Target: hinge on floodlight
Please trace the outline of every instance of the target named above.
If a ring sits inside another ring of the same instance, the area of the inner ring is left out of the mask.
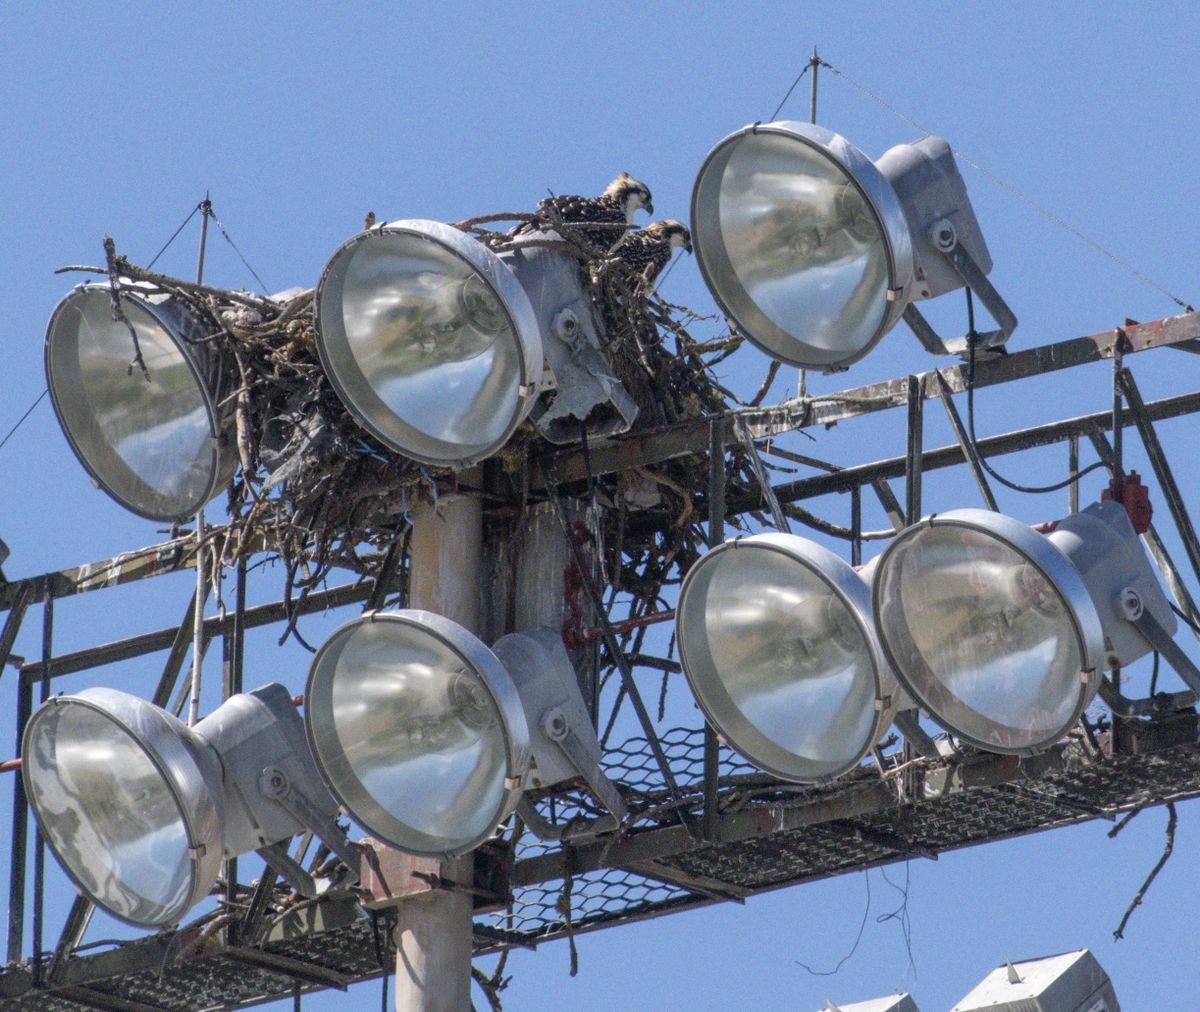
[[[595,762],[587,746],[568,721],[563,711],[556,706],[545,711],[541,720],[541,726],[547,737],[557,745],[570,764],[584,781],[595,798],[607,809],[609,814],[582,823],[574,821],[557,825],[544,818],[527,796],[523,796],[516,809],[528,827],[541,839],[572,839],[615,831],[623,822],[627,813],[627,807],[615,784],[609,779]]]
[[[943,220],[934,224],[931,234],[935,245],[970,291],[979,298],[997,324],[999,329],[975,335],[976,354],[984,353],[1003,346],[1017,326],[1017,318],[989,280],[987,276],[957,237],[952,224]],[[914,304],[910,303],[904,310],[903,318],[925,349],[932,354],[951,354],[966,356],[970,351],[969,337],[946,339],[940,337]]]
[[[1118,609],[1128,621],[1135,626],[1151,647],[1161,655],[1189,687],[1188,690],[1172,693],[1158,693],[1153,696],[1136,699],[1126,697],[1106,679],[1101,682],[1100,693],[1105,702],[1115,714],[1122,717],[1143,716],[1170,712],[1195,706],[1200,699],[1200,671],[1176,643],[1173,636],[1165,629],[1149,609],[1144,607],[1139,595],[1130,587],[1120,594]]]

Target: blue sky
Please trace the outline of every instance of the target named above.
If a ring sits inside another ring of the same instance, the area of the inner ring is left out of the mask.
[[[106,231],[135,262],[148,262],[207,190],[231,236],[270,289],[314,284],[331,252],[374,210],[383,218],[459,219],[473,213],[531,208],[547,192],[595,192],[622,169],[650,183],[659,217],[686,218],[694,172],[717,139],[774,110],[815,44],[829,62],[1172,292],[1194,302],[1199,118],[1195,45],[1200,14],[1168,4],[444,4],[207,4],[110,9],[8,5],[0,15],[0,252],[6,394],[0,409],[4,433],[41,392],[45,319],[74,280],[52,274],[62,264],[100,261]],[[871,906],[860,946],[835,977],[812,977],[799,964],[829,970],[850,950],[862,920],[868,886],[860,874],[581,938],[579,977],[569,978],[565,943],[513,955],[505,1008],[816,1009],[909,987],[925,1009],[949,1008],[998,962],[1091,946],[1129,1009],[1186,1010],[1197,1006],[1194,808],[1182,806],[1175,855],[1118,944],[1110,933],[1160,848],[1165,811],[1145,812],[1114,842],[1101,822],[912,863],[908,894],[913,968],[895,911],[900,893],[870,872]],[[1171,301],[964,163],[961,167],[996,266],[991,278],[1022,321],[1010,347],[1028,347],[1176,312]],[[6,495],[0,534],[13,550],[5,572],[25,577],[157,541],[156,526],[126,513],[90,486],[44,402],[0,453]],[[57,649],[69,650],[178,622],[190,590],[187,576],[62,604],[55,616]],[[979,396],[981,435],[1106,408],[1108,379],[1103,366]],[[919,133],[841,78],[821,74],[818,122],[847,136],[872,157]],[[818,433],[811,452],[848,464],[904,452],[900,417]],[[933,364],[901,325],[847,375],[811,379],[820,393],[928,368]],[[1132,363],[1146,399],[1193,389],[1196,359],[1164,350]],[[262,636],[250,646],[262,677],[302,684],[307,660]],[[941,472],[925,489],[927,510],[978,504],[966,474]],[[103,681],[140,691],[157,676],[158,659],[64,680],[64,690]],[[706,313],[713,307],[692,260],[673,270],[663,295]],[[1066,458],[1061,449],[1003,460],[1004,471],[1032,482],[1061,476]],[[218,285],[257,287],[219,234],[210,247],[207,278]],[[1198,478],[1185,421],[1160,427],[1186,496]],[[1005,495],[1000,508],[1030,522],[1062,514],[1065,498]],[[356,1008],[377,1001],[375,985],[305,1000],[308,1008]],[[727,364],[730,382],[753,387],[768,361],[748,347]],[[188,230],[158,266],[185,277],[194,270],[195,233]],[[947,327],[961,326],[962,300],[949,296],[929,314]],[[49,923],[56,926],[69,894],[52,864]],[[33,612],[17,651],[34,655],[41,635]],[[807,119],[807,80],[783,110]],[[930,446],[950,440],[944,422],[929,411]],[[14,677],[0,679],[0,713],[12,713]],[[847,505],[835,498],[817,505],[844,522]],[[0,802],[0,833],[7,834],[9,804]]]

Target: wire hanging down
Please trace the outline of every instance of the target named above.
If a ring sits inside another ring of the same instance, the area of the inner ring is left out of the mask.
[[[978,461],[985,471],[994,479],[1013,491],[1030,494],[1050,493],[1066,487],[1086,475],[1104,466],[1103,461],[1097,461],[1083,469],[1071,473],[1061,481],[1043,486],[1027,486],[1012,481],[997,472],[989,463],[979,447],[975,429],[974,395],[975,386],[976,341],[977,337],[974,320],[973,300],[971,290],[967,287],[968,329],[967,409],[968,435]]]

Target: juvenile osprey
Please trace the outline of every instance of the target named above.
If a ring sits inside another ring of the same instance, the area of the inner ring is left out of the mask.
[[[583,225],[594,223],[611,226],[631,224],[639,208],[653,214],[651,194],[647,186],[626,173],[621,173],[600,196],[558,195],[542,200],[538,206],[538,221],[524,223],[512,230],[511,235],[516,236],[544,229],[552,229],[560,222]],[[624,229],[615,227],[581,228],[572,231],[572,237],[581,239],[598,251],[606,251],[620,241],[626,233]]]
[[[643,229],[627,233],[624,239],[614,252],[614,256],[631,270],[642,275],[648,283],[652,283],[669,262],[675,250],[680,248],[692,253],[691,232],[680,222],[672,218],[651,223]]]

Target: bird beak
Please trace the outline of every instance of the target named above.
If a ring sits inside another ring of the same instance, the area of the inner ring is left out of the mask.
[[[690,241],[685,244],[684,248],[688,254],[693,254],[693,247]]]
[[[654,213],[652,202],[648,202],[644,205],[644,209],[651,217]]]

